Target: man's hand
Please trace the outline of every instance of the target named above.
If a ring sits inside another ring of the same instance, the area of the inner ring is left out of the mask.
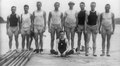
[[[21,32],[21,29],[19,29],[18,34],[22,33]]]
[[[61,56],[61,54],[62,53],[58,52],[58,56]]]
[[[76,25],[75,30],[75,32],[78,32],[78,27]]]
[[[51,32],[51,28],[49,26],[48,31],[50,34]]]
[[[99,32],[100,35],[102,33],[100,29]]]
[[[99,30],[99,34],[103,33],[102,32],[101,27]]]
[[[45,26],[43,29],[43,34],[45,32],[46,28]]]
[[[7,27],[6,31],[7,29],[7,32],[6,32],[8,36],[8,29]]]
[[[113,36],[114,32],[113,30],[111,34],[112,34]]]
[[[66,52],[64,52],[63,55],[64,57],[66,54]]]
[[[99,33],[99,30],[97,28],[96,33]]]
[[[85,35],[87,32],[86,28],[84,31]]]

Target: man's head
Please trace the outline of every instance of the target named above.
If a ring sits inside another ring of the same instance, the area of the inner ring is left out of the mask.
[[[28,12],[29,8],[29,6],[28,5],[24,5],[24,11],[27,12]]]
[[[65,31],[64,33],[64,31],[60,31],[59,34],[60,34],[60,38],[64,38]]]
[[[43,4],[39,1],[36,3],[37,9],[41,9],[42,5]]]
[[[54,5],[55,9],[58,9],[60,7],[60,3],[59,2],[55,2]]]
[[[70,1],[68,4],[70,9],[73,9],[73,6],[76,4],[74,2]]]
[[[81,2],[80,5],[81,10],[84,10],[85,7],[85,3],[83,2]]]
[[[96,6],[96,3],[95,2],[91,2],[91,6],[90,4],[91,8],[91,10],[94,11]]]
[[[14,13],[16,12],[16,6],[12,6],[11,8],[11,12]]]
[[[110,8],[110,4],[106,4],[105,7],[105,11],[108,12],[109,12]]]

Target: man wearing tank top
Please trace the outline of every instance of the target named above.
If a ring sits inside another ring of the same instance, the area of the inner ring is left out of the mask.
[[[29,8],[29,6],[28,5],[24,5],[24,12],[25,13],[21,14],[21,29],[22,43],[22,50],[24,50],[24,49],[25,43],[26,45],[26,49],[29,50],[29,43],[30,33],[32,20],[32,15],[28,12]],[[25,42],[26,39],[26,43]]]
[[[49,13],[48,22],[48,27],[49,29],[48,30],[51,36],[51,48],[50,53],[52,54],[56,51],[52,48],[54,48],[54,42],[55,32],[56,34],[56,38],[59,38],[59,33],[62,29],[62,26],[63,14],[60,10],[59,12],[60,3],[59,2],[55,2],[55,5],[54,3],[55,10],[54,10]]]
[[[41,9],[42,6],[42,3],[39,0],[36,5],[37,5],[37,10],[33,12],[33,25],[34,25],[34,34],[35,34],[35,45],[36,45],[36,49],[35,49],[35,52],[39,53],[38,52],[42,52],[43,51],[43,33],[45,32],[45,29],[46,29],[46,12]],[[40,39],[38,43],[38,38],[40,36]],[[39,44],[38,44],[39,43]]]
[[[68,4],[69,6],[69,10],[65,11],[64,18],[64,30],[65,30],[68,41],[70,44],[70,35],[71,37],[71,50],[75,49],[74,48],[74,41],[75,29],[77,21],[77,11],[73,9],[73,7],[75,4],[75,3],[70,1]]]
[[[69,50],[70,44],[69,46],[68,41],[65,37],[65,32],[64,31],[60,31],[59,35],[60,33],[60,37],[56,39],[56,51],[57,52],[53,53],[59,56],[64,57],[68,55],[73,54],[74,53],[73,49],[72,51]]]
[[[80,53],[81,39],[82,33],[84,34],[84,43],[86,43],[86,35],[85,30],[86,24],[85,26],[86,22],[86,15],[85,4],[86,3],[82,2],[80,4],[80,9],[81,9],[78,13],[77,17],[78,21],[77,26],[78,40],[78,44],[76,50],[79,54]],[[83,51],[84,49],[85,48],[81,48]]]
[[[12,42],[13,34],[15,36],[16,48],[17,50],[19,45],[18,42],[19,44],[18,40],[18,36],[20,31],[19,32],[20,24],[20,18],[16,13],[16,6],[12,6],[11,8],[11,12],[12,12],[7,18],[7,27],[6,25],[7,30],[7,34],[9,37],[9,51],[13,50],[12,49]]]
[[[103,12],[100,16],[100,31],[99,31],[102,37],[102,54],[99,56],[104,56],[105,54],[105,42],[107,39],[107,48],[106,55],[109,56],[111,55],[109,54],[110,48],[110,41],[111,37],[114,33],[115,27],[114,17],[114,13],[110,12],[110,4],[106,4],[105,7],[105,12]]]
[[[86,29],[87,33],[87,38],[86,42],[87,42],[85,46],[85,51],[86,49],[85,55],[88,56],[89,54],[89,44],[91,35],[92,35],[93,45],[92,44],[93,48],[93,56],[97,56],[96,53],[96,37],[99,30],[99,15],[97,11],[95,11],[96,3],[95,2],[91,2],[90,7],[91,5],[91,12],[90,10],[87,14],[87,25]]]

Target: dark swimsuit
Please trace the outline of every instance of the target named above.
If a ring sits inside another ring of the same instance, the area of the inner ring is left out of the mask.
[[[87,11],[83,10],[85,11],[80,11],[78,14],[78,25],[84,25],[85,19],[85,12]]]
[[[65,39],[63,40],[60,39],[58,45],[58,50],[59,50],[61,54],[66,50],[67,44],[65,41]]]
[[[90,11],[90,15],[88,17],[88,23],[87,24],[91,26],[96,25],[98,16],[97,17],[96,11],[94,12]]]
[[[11,14],[9,19],[10,23],[11,28],[12,27],[16,27],[18,22],[18,17],[17,19],[16,14]]]

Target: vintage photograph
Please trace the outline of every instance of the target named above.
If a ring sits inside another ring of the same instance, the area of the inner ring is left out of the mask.
[[[120,66],[120,0],[0,0],[0,66],[75,66]]]

